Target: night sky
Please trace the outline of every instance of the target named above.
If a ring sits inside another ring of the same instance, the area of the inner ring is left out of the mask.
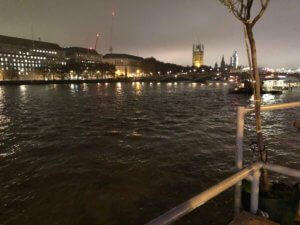
[[[246,64],[246,58],[243,40],[242,26],[218,0],[89,0],[0,0],[0,14],[1,34],[26,38],[31,38],[31,27],[33,27],[35,40],[39,37],[44,41],[59,43],[62,47],[72,46],[90,47],[94,45],[96,33],[102,33],[99,49],[102,54],[108,52],[110,39],[111,13],[114,8],[116,12],[113,40],[114,53],[125,53],[148,57],[152,56],[160,60],[186,65],[190,65],[192,56],[192,44],[199,41],[203,42],[206,48],[205,59],[205,64],[213,65],[217,60],[219,64],[223,53],[227,63],[234,50],[237,50],[242,64]],[[260,66],[278,68],[282,67],[295,68],[300,67],[300,0],[271,0],[270,5],[265,15],[255,28],[255,32],[258,45],[258,54]]]

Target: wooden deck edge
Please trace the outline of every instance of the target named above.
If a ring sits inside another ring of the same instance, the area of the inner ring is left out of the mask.
[[[256,216],[247,212],[243,211],[240,215],[235,218],[229,225],[279,225],[279,224],[272,221],[271,221],[259,216]]]

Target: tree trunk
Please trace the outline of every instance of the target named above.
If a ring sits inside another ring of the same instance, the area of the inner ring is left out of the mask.
[[[256,126],[257,142],[258,148],[260,155],[260,160],[264,163],[268,162],[267,161],[267,154],[265,149],[264,146],[263,136],[261,122],[261,85],[260,78],[257,61],[256,44],[251,24],[246,24],[247,35],[249,39],[250,48],[251,52],[251,56],[252,66],[253,72],[252,72],[254,80],[254,86],[253,84],[254,90],[253,89],[254,95],[255,113],[256,121]],[[263,187],[264,191],[269,189],[269,184],[268,180],[267,171],[263,169],[262,174],[262,180]]]
[[[247,32],[247,28],[245,24],[243,24],[244,32],[244,39],[247,53],[247,57],[248,61],[249,69],[251,80],[252,90],[254,90],[254,85],[253,81],[255,81],[253,73],[252,63],[251,60],[251,56],[249,44],[249,40]]]

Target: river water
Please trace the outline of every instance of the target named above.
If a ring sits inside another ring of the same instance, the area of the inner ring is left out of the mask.
[[[0,86],[0,225],[139,225],[145,223],[230,175],[234,172],[234,161],[236,122],[236,106],[250,106],[254,103],[249,96],[230,95],[226,87],[208,87],[196,83],[132,83],[28,86]],[[269,153],[269,161],[294,168],[300,169],[300,132],[292,126],[293,121],[300,118],[300,110],[293,109],[284,111],[264,113],[264,132]],[[226,224],[231,218],[233,211],[233,192],[230,190],[223,194],[186,217],[176,224]],[[263,95],[263,104],[269,104],[296,101],[300,99],[300,91],[276,96]],[[247,146],[254,138],[253,114],[246,119],[245,155],[248,163],[252,162],[253,156]]]

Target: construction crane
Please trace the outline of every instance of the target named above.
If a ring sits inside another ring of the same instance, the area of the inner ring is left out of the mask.
[[[100,36],[100,35],[101,34],[97,33],[96,38],[94,49],[96,52],[97,50],[98,43]]]
[[[113,51],[113,42],[112,44],[113,37],[113,33],[114,23],[114,19],[115,15],[116,15],[114,10],[112,10],[112,18],[111,25],[110,40],[110,45],[109,52],[112,53]]]

